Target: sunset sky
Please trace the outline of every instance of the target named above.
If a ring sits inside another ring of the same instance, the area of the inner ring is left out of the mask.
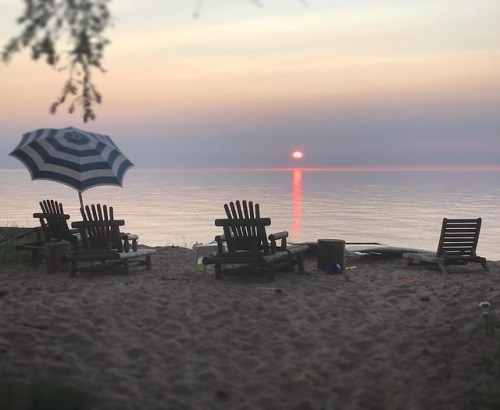
[[[70,116],[63,105],[55,116],[48,113],[67,76],[29,58],[29,51],[14,57],[10,64],[0,66],[0,168],[22,168],[20,162],[6,155],[17,145],[22,133],[41,127],[79,127],[110,135],[136,166],[146,168],[193,167],[284,167],[292,165],[291,153],[296,149],[304,150],[301,165],[329,167],[500,165],[500,0],[488,0],[260,0],[264,7],[258,7],[250,0],[204,0],[199,18],[193,18],[198,0],[165,0],[152,7],[138,0],[115,0],[109,4],[116,21],[107,34],[111,41],[103,61],[108,73],[95,75],[95,81],[105,100],[96,107],[97,120],[84,125],[80,111]],[[18,0],[0,0],[0,40],[3,46],[18,30],[14,20],[23,12],[24,3]]]

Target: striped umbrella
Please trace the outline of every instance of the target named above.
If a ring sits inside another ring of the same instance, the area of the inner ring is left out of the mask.
[[[22,139],[18,146],[9,154],[19,160],[27,167],[33,180],[40,179],[56,181],[70,186],[78,191],[81,206],[83,207],[82,192],[94,186],[107,185],[113,185],[122,186],[123,178],[127,169],[133,165],[121,152],[109,136],[81,130],[73,127],[58,129],[47,128],[38,129],[22,135]]]

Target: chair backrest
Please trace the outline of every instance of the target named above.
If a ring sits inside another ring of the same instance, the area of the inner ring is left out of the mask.
[[[84,221],[103,221],[114,220],[114,216],[113,207],[105,205],[97,204],[92,204],[91,206],[87,205],[81,209],[80,207],[80,212],[82,217]]]
[[[64,213],[63,205],[53,200],[44,200],[39,202],[42,212],[34,213],[33,217],[39,219],[44,241],[59,241],[66,240],[73,243],[73,236],[69,229],[67,221],[70,219],[70,216]]]
[[[453,256],[461,257],[462,256],[466,257],[468,256],[475,257],[482,222],[481,218],[473,219],[450,219],[444,218],[443,221],[440,238],[436,255],[440,257]]]
[[[72,226],[80,229],[82,244],[83,249],[90,250],[108,250],[112,249],[120,252],[124,251],[121,237],[120,226],[125,225],[125,220],[114,220],[113,208],[105,205],[97,204],[80,208],[83,221],[79,222],[74,222]]]
[[[216,219],[215,225],[223,227],[224,234],[227,246],[229,252],[245,251],[257,254],[265,254],[270,253],[270,248],[266,232],[266,226],[272,225],[270,218],[261,218],[259,204],[255,204],[251,201],[236,201],[223,205],[228,219]]]

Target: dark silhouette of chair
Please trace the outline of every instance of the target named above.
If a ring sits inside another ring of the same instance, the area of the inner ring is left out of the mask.
[[[443,273],[448,273],[447,266],[452,265],[465,265],[469,263],[480,263],[486,272],[489,270],[486,258],[477,256],[476,251],[478,243],[482,221],[481,218],[473,219],[450,219],[444,218],[437,250],[435,254],[417,253],[406,253],[402,256],[408,260],[408,265],[419,264],[423,264],[438,265]]]
[[[96,205],[86,206],[80,209],[80,211],[83,221],[110,221],[114,220],[114,214],[113,207],[108,207],[107,205],[95,204]],[[128,252],[132,248],[133,251],[137,251],[138,247],[137,241],[139,236],[132,234],[119,232],[120,241],[114,238],[115,242],[112,244],[113,248],[119,249],[122,252]],[[95,237],[97,234],[97,229],[94,229]]]
[[[138,236],[120,232],[120,227],[125,225],[125,220],[114,220],[113,208],[105,205],[95,204],[81,209],[81,213],[84,220],[71,223],[73,228],[79,229],[81,239],[81,247],[70,255],[71,267],[71,276],[75,276],[77,272],[79,262],[87,262],[91,266],[80,267],[80,271],[93,270],[106,270],[117,265],[122,265],[125,271],[128,272],[129,262],[136,262],[140,265],[145,265],[147,270],[151,270],[151,255],[157,251],[150,249],[138,249],[137,244]],[[98,261],[98,266],[92,263]]]
[[[304,253],[309,249],[308,245],[287,245],[288,232],[284,231],[268,235],[265,228],[271,225],[271,218],[261,218],[259,204],[254,205],[252,201],[236,201],[224,205],[227,217],[226,219],[215,219],[215,225],[223,228],[223,234],[215,237],[217,244],[217,254],[203,257],[204,265],[215,264],[215,278],[222,278],[224,274],[252,271],[264,270],[267,274],[269,280],[273,280],[276,268],[291,268],[297,263],[299,272],[304,274]],[[239,265],[235,267],[225,268],[224,265]]]
[[[33,229],[36,233],[37,237],[34,242],[23,244],[17,246],[17,250],[28,250],[32,252],[32,259],[35,264],[39,257],[43,257],[45,252],[45,245],[50,242],[59,242],[66,241],[70,243],[73,250],[77,247],[78,238],[75,230],[70,229],[67,222],[71,217],[63,212],[63,205],[57,201],[53,200],[44,200],[39,202],[42,212],[33,213],[33,217],[39,220],[40,226]]]

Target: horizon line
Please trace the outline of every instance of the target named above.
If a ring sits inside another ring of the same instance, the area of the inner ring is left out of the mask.
[[[274,172],[272,171],[283,172],[299,171],[310,172],[463,172],[467,171],[474,172],[500,172],[500,164],[497,165],[491,164],[489,165],[393,165],[350,166],[323,166],[313,167],[309,166],[263,167],[167,167],[161,168],[157,167],[145,168],[138,165],[133,166],[135,169],[146,170],[175,170],[198,171],[261,171]],[[17,168],[1,168],[5,171],[12,170],[26,170],[22,167]]]
[[[379,166],[340,166],[334,167],[330,166],[308,167],[295,166],[281,167],[187,167],[183,168],[179,167],[165,168],[142,168],[136,165],[136,169],[178,170],[206,171],[261,171],[274,172],[272,171],[283,172],[299,171],[310,172],[462,172],[466,171],[475,172],[500,172],[500,164],[498,165],[447,165],[443,166],[439,165],[390,166],[383,165]]]

